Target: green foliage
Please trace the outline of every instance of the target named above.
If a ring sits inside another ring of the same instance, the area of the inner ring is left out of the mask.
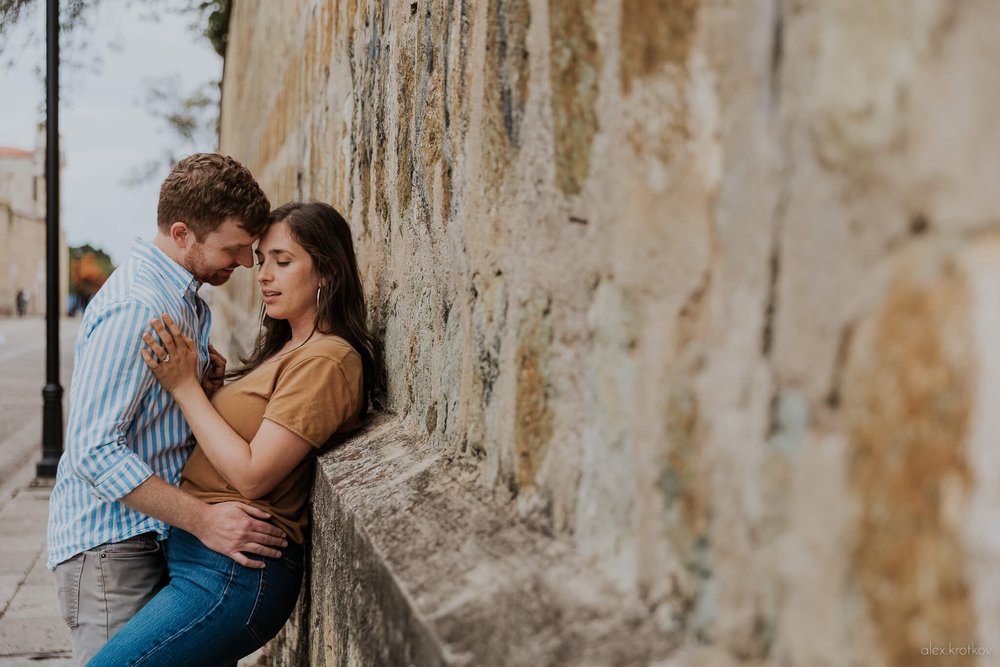
[[[182,90],[177,76],[150,81],[145,100],[146,111],[175,139],[170,150],[140,165],[136,165],[123,180],[124,185],[138,185],[157,178],[163,170],[186,153],[214,148],[217,139],[220,86],[219,81],[208,81],[192,90]],[[97,10],[105,0],[60,0],[60,49],[61,67],[73,71],[87,70],[99,73],[103,59],[101,45],[92,45],[89,41]],[[228,34],[231,0],[127,0],[144,8],[144,19],[154,21],[166,13],[188,16],[190,29],[208,39],[217,53],[224,58]],[[0,67],[12,64],[23,45],[14,44],[4,36],[14,24],[30,20],[35,11],[45,12],[45,3],[40,0],[0,0]],[[42,41],[46,36],[33,27],[26,36],[27,43]],[[39,80],[44,80],[44,73],[40,64],[35,70]],[[113,52],[117,45],[108,43],[103,50]],[[71,97],[66,89],[60,93],[65,101]],[[61,88],[67,87],[64,76]]]
[[[191,27],[207,38],[220,56],[224,56],[227,42],[231,0],[178,0],[174,3],[161,0],[137,0],[149,8],[150,16],[154,18],[161,12],[173,12],[196,17]],[[79,43],[70,44],[86,48],[86,35],[94,12],[104,0],[60,0],[60,29],[62,34],[77,38]],[[0,38],[13,26],[24,20],[32,11],[44,11],[44,3],[39,0],[0,0]],[[9,47],[4,40],[0,40],[0,55],[10,56]]]
[[[207,14],[207,20],[204,34],[210,41],[217,53],[224,58],[228,41],[228,34],[231,5],[231,0],[210,0],[201,3],[201,8],[203,15]]]

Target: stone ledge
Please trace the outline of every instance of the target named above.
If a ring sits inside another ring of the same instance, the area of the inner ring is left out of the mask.
[[[319,459],[313,501],[314,521],[310,575],[293,619],[269,649],[275,664],[356,665],[634,665],[654,663],[671,655],[681,638],[658,630],[645,607],[614,588],[592,565],[575,554],[570,544],[524,527],[512,507],[492,502],[481,487],[455,479],[451,465],[434,449],[429,440],[404,429],[393,415],[381,415],[363,432]]]

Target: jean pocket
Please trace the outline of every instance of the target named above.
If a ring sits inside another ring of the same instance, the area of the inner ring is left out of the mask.
[[[123,559],[145,557],[160,552],[162,548],[160,544],[156,539],[147,537],[138,537],[119,542],[110,543],[103,545],[97,549],[100,557],[104,558]]]
[[[61,617],[70,629],[77,627],[79,620],[79,607],[81,579],[86,554],[82,553],[56,566],[54,574],[56,583],[57,596]]]

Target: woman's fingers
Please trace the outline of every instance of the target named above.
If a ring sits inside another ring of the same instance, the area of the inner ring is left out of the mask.
[[[159,366],[159,362],[153,357],[147,349],[143,348],[140,351],[140,353],[148,367],[153,370],[155,374]]]
[[[167,348],[169,352],[173,352],[176,346],[173,335],[169,332],[167,330],[159,319],[154,318],[151,322],[152,327],[165,347]]]
[[[145,342],[149,349],[159,362],[162,362],[169,353],[167,349],[162,346],[148,333],[144,333],[142,339]]]
[[[188,338],[183,333],[182,329],[177,325],[168,313],[164,313],[162,316],[162,320],[171,336],[183,339]]]
[[[177,339],[180,341],[179,345],[182,345],[190,351],[194,352],[196,347],[193,339],[185,335],[180,327],[172,318],[168,313],[163,313],[162,320],[165,325],[167,330],[176,343]]]

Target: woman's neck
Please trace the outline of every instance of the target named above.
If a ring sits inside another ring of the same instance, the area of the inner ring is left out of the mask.
[[[289,340],[279,349],[278,353],[282,354],[305,344],[316,334],[315,330],[297,334],[294,330]]]
[[[281,351],[285,351],[306,343],[313,335],[317,331],[316,322],[316,316],[315,311],[305,313],[300,317],[288,320],[290,331],[290,340],[283,346]]]

